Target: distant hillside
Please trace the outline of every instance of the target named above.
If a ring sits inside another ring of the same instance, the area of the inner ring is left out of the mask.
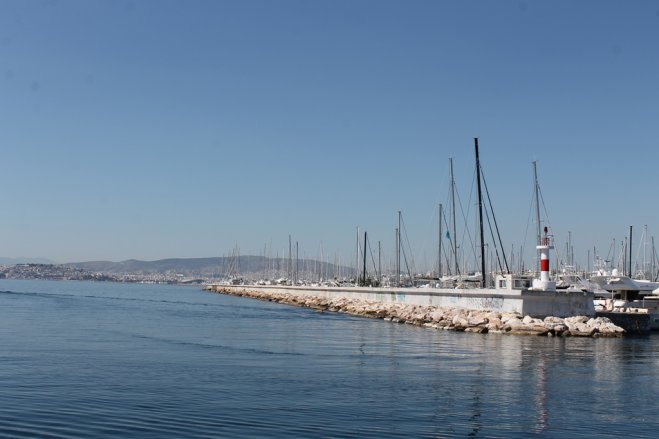
[[[236,257],[186,258],[175,258],[152,261],[130,260],[118,262],[102,261],[82,262],[62,264],[66,266],[78,268],[91,272],[114,274],[164,274],[173,272],[187,276],[220,277],[227,275],[244,275],[266,277],[270,278],[286,276],[288,272],[288,258],[268,258],[261,256],[246,256]],[[298,273],[308,275],[322,273],[325,278],[350,275],[353,269],[347,267],[306,259],[298,261]]]
[[[78,267],[91,272],[117,273],[139,273],[143,274],[164,273],[172,271],[187,275],[190,274],[219,274],[225,263],[224,258],[195,258],[191,259],[179,258],[152,261],[128,260],[119,262],[103,261],[80,262],[67,264],[66,265]]]

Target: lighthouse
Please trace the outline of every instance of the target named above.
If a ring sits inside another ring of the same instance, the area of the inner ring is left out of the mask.
[[[549,291],[556,291],[556,283],[551,281],[550,280],[549,257],[549,250],[554,248],[551,242],[550,236],[548,234],[548,229],[545,225],[544,230],[544,234],[536,248],[540,254],[540,279],[534,279],[532,290]]]

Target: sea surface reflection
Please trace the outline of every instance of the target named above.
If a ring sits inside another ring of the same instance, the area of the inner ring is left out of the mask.
[[[0,280],[0,437],[521,437],[654,437],[659,427],[657,416],[659,338],[654,336],[618,339],[554,338],[455,333],[429,329],[202,292],[198,288],[151,285]]]

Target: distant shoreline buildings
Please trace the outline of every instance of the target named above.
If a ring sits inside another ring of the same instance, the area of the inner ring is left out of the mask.
[[[115,273],[93,272],[76,267],[67,265],[53,264],[17,264],[15,265],[4,265],[0,266],[0,279],[33,280],[97,281],[102,282],[145,283],[180,284],[201,284],[210,280],[199,277],[190,277],[177,273]]]

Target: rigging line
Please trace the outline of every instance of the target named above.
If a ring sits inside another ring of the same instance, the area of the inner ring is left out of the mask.
[[[488,228],[490,232],[496,256],[498,265],[501,272],[503,272],[503,268],[501,264],[501,261],[499,256],[497,244],[494,235],[492,225],[490,219],[490,214],[486,204],[485,209],[485,214],[487,221],[488,224]],[[481,172],[481,177],[483,177],[482,173],[482,169]],[[492,216],[494,216],[493,214],[492,212]],[[490,207],[491,209],[491,204]]]
[[[448,259],[450,254],[455,254],[453,247],[453,237],[452,237],[448,227],[448,222],[445,212],[442,212],[442,217],[443,223],[446,227],[446,231],[442,239],[448,239],[450,245],[442,245],[442,252],[446,255],[446,271],[450,277],[452,273],[451,261]],[[447,250],[451,252],[449,254]]]
[[[637,272],[639,271],[639,261],[643,262],[643,258],[641,258],[641,252],[643,252],[645,257],[647,253],[647,249],[645,247],[644,249],[645,245],[644,240],[646,243],[647,239],[647,230],[644,228],[643,232],[640,239],[640,243],[637,247],[637,250],[635,258],[635,262],[634,267]],[[642,270],[645,271],[646,267],[643,267]]]
[[[538,190],[539,196],[544,213],[546,222],[547,224],[548,229],[553,235],[553,228],[549,219],[549,216],[544,200],[541,187],[538,184]],[[566,265],[562,262],[563,260],[562,254],[559,248],[555,248],[555,252],[557,257],[557,260],[561,261],[561,265]]]
[[[522,253],[526,245],[528,234],[529,225],[531,224],[532,220],[531,221],[534,203],[534,195],[535,189],[534,187],[531,191],[531,195],[530,196],[531,202],[529,206],[529,212],[528,214],[526,228],[522,245]],[[524,261],[523,260],[523,254],[520,254],[520,262]]]
[[[494,212],[488,188],[483,170],[481,165],[481,175],[484,185],[486,194],[494,222],[495,227],[499,243],[506,268],[506,272],[510,274],[510,269],[507,260],[504,247],[502,242],[500,233]],[[494,236],[492,236],[493,241],[496,249],[496,244]],[[499,260],[499,263],[502,273],[503,271]],[[488,226],[489,224],[489,217],[488,219]],[[494,233],[490,230],[492,235]],[[498,259],[498,252],[497,257]]]
[[[458,275],[461,273],[457,272],[459,273],[454,273],[452,272],[451,261],[451,255],[456,253],[453,250],[453,239],[449,233],[449,244],[451,245],[450,252],[449,254],[448,250],[450,249],[445,249],[444,252],[444,257],[446,258],[446,262],[448,269],[448,274],[449,276],[453,276],[453,274]],[[446,218],[446,214],[444,214],[444,223],[446,226],[447,234],[448,232],[448,221]]]
[[[429,236],[434,234],[434,226],[437,225],[437,221],[435,219],[435,213],[438,213],[436,208],[432,208],[432,214],[430,220],[425,230],[427,231],[430,230]],[[427,246],[435,244],[430,240],[423,240],[421,247],[421,253],[425,255],[427,250],[428,250]],[[426,265],[425,271],[427,267],[427,261],[424,256],[424,264],[422,265]],[[433,267],[435,263],[433,262]],[[434,256],[433,257],[433,261],[434,261]],[[436,206],[437,202],[435,205]]]
[[[495,252],[498,265],[501,272],[503,272],[503,267],[501,266],[501,262],[499,257],[497,244],[494,236],[493,231],[492,225],[490,221],[490,217],[488,208],[485,205],[485,215],[487,220],[488,228],[490,232]]]
[[[454,239],[455,239],[450,232],[448,222],[444,213],[442,215],[447,232],[450,248],[451,254],[455,254]],[[450,260],[447,259],[447,269],[449,275],[452,275],[452,269],[451,265]]]
[[[471,213],[472,202],[474,195],[475,188],[476,182],[476,172],[474,168],[472,179],[472,183],[468,204],[467,214],[468,215],[464,216],[465,228],[463,232],[463,238],[464,236],[464,231],[466,231],[468,237],[473,260],[474,262],[478,260],[478,257],[476,253],[476,249],[475,238],[472,238],[469,227],[467,225],[467,219]],[[477,222],[477,217],[473,219]],[[474,229],[478,229],[477,225]]]
[[[475,169],[474,171],[468,204],[467,215],[465,215],[463,205],[459,193],[456,192],[458,203],[460,207],[460,211],[462,215],[464,226],[462,233],[461,243],[464,243],[465,234],[469,238],[469,242],[473,258],[476,258],[475,250],[474,245],[474,240],[473,240],[467,224],[467,218],[470,213],[471,202],[473,195],[475,183]],[[458,241],[456,236],[456,247]],[[465,266],[462,270],[464,271]]]
[[[546,221],[547,225],[549,231],[553,234],[553,228],[549,219],[549,215],[545,204],[544,197],[542,193],[542,189],[538,184],[538,190],[539,196],[545,216]],[[557,246],[554,250],[557,256],[557,260],[561,261],[560,265],[567,265],[563,262],[564,260],[560,248],[562,246]]]
[[[503,267],[501,264],[501,259],[499,256],[499,247],[497,247],[497,243],[494,237],[494,232],[492,229],[492,223],[490,222],[490,218],[491,204],[489,211],[485,205],[485,216],[487,219],[487,225],[490,230],[490,234],[492,237],[492,243],[494,246],[494,253],[497,258],[497,263],[499,267],[500,272],[503,273]],[[508,269],[508,264],[506,261],[506,269]],[[494,218],[494,212],[492,212],[492,218]],[[504,254],[504,261],[505,259],[505,252]],[[507,273],[510,273],[509,269]],[[495,226],[496,224],[496,218],[495,221]],[[501,250],[503,253],[503,248]],[[481,176],[483,175],[481,172]],[[498,244],[502,245],[501,243]]]
[[[455,200],[457,195],[458,204],[462,213],[464,219],[464,210],[461,203],[459,192],[455,190],[455,180],[454,177],[448,190],[447,198],[453,202],[451,204],[452,208],[451,213],[453,217],[452,228],[448,226],[450,225],[446,222],[452,253],[451,258],[455,258],[452,265],[450,259],[448,265],[449,269],[448,271],[450,275],[460,276],[461,272],[460,265],[458,259],[458,241],[457,225],[455,219],[456,215],[455,208]],[[451,166],[451,161],[449,161],[449,170]],[[455,273],[451,272],[455,269]]]
[[[618,268],[625,265],[626,264],[624,264],[627,253],[627,237],[625,237],[621,242],[621,251],[618,256],[618,260],[616,262],[616,268]]]
[[[373,254],[373,250],[371,245],[370,242],[370,238],[369,240],[367,236],[367,244],[369,248],[369,251],[373,265],[374,273],[376,273],[376,278],[378,271],[375,262]]]
[[[555,246],[554,250],[556,254],[557,260],[560,261],[560,265],[562,265],[564,266],[568,264],[562,262],[564,261],[561,251],[560,247],[563,247],[561,246]],[[549,230],[552,235],[553,233],[553,229],[550,227],[548,227]]]
[[[410,269],[408,263],[404,247],[402,246],[401,245],[401,249],[403,256],[403,257],[407,271],[410,281],[411,283],[412,281],[412,277]]]
[[[411,264],[413,271],[417,271],[416,270],[412,248],[409,241],[409,237],[408,237],[404,219],[401,215],[401,226],[404,232],[405,240],[409,249],[410,253]]]
[[[446,246],[442,246],[442,250],[444,255],[445,255],[447,271],[449,276],[453,275],[452,274],[450,265],[449,255],[446,250]],[[448,231],[448,224],[444,212],[442,212],[442,216],[444,223],[444,225],[446,225],[449,238],[450,250],[452,254],[453,252],[453,244],[451,236],[449,232]]]
[[[446,265],[448,266],[450,263],[449,256],[445,249],[444,248],[442,252],[445,260]],[[452,275],[450,270],[446,270],[448,271],[448,276],[450,276]]]
[[[544,200],[541,187],[539,185],[538,189],[539,195],[544,213],[546,222],[549,228],[549,229],[553,231],[553,228],[551,227],[551,223],[549,219],[549,216]]]
[[[614,249],[614,241],[610,243],[606,258],[605,263],[608,261],[613,249]],[[595,255],[594,256],[595,258]]]
[[[449,180],[448,173],[444,174],[443,173],[443,177],[439,183],[437,193],[441,193],[441,188],[448,187],[450,191],[450,184],[446,184]],[[430,222],[426,230],[433,230],[437,222],[435,222],[435,213],[438,213],[436,207],[438,203],[437,201],[434,208],[433,206]],[[430,241],[424,241],[422,247],[422,251],[425,251],[427,246],[430,245]],[[446,199],[443,204],[446,206],[448,206]],[[447,198],[448,200],[448,193]]]

